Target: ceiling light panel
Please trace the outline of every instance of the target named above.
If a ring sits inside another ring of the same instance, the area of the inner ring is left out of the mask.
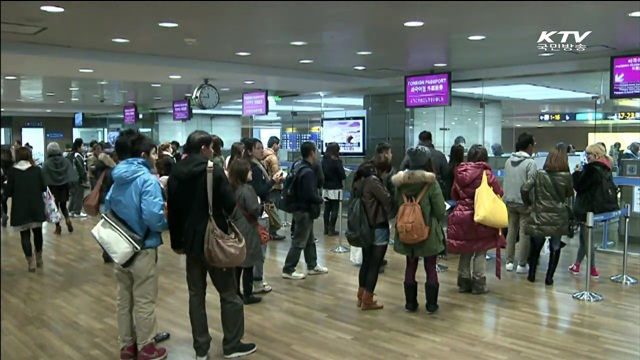
[[[52,5],[44,5],[39,8],[43,11],[51,13],[61,13],[65,11],[65,9],[61,7]]]
[[[420,21],[408,21],[404,23],[405,28],[406,27],[420,27],[424,25],[424,22]]]
[[[451,90],[454,92],[490,96],[504,98],[509,98],[527,100],[531,101],[542,100],[571,99],[590,98],[596,94],[587,93],[548,87],[525,84],[513,84],[515,85],[491,86],[468,88],[455,88]]]
[[[179,26],[178,23],[172,22],[165,22],[167,21],[163,22],[158,23],[158,24],[160,27],[169,28],[175,28]]]
[[[304,46],[308,44],[307,42],[303,41],[294,41],[290,42],[290,45],[295,46]]]

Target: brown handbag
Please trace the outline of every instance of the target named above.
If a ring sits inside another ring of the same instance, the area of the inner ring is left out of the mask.
[[[101,186],[103,182],[106,172],[106,170],[104,170],[101,175],[93,190],[84,198],[83,203],[83,208],[84,212],[90,216],[95,216],[99,215],[100,195]]]
[[[219,229],[213,216],[213,162],[209,161],[207,168],[207,190],[209,210],[209,218],[204,241],[204,251],[207,262],[212,266],[221,268],[236,267],[240,265],[245,261],[246,255],[246,245],[243,237],[235,225],[227,219],[229,234],[226,233]]]

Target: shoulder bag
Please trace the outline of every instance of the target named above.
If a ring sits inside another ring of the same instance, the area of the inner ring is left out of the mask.
[[[96,216],[99,214],[100,196],[101,187],[107,170],[104,170],[101,175],[93,190],[84,198],[83,203],[83,208],[86,214],[92,216]]]
[[[482,184],[476,189],[474,201],[474,220],[475,222],[492,228],[503,229],[508,227],[508,213],[506,205],[502,199],[495,193],[488,183],[487,172],[483,172]]]
[[[132,263],[137,253],[144,249],[144,243],[150,232],[149,227],[143,236],[139,235],[129,227],[127,223],[120,218],[112,209],[101,215],[101,219],[91,232],[98,243],[109,256],[113,259],[116,264],[126,267]]]
[[[259,234],[261,244],[265,244],[271,240],[271,236],[265,227],[263,226],[238,203],[237,202],[237,206],[241,211],[244,215],[247,220],[248,220],[256,227]]]

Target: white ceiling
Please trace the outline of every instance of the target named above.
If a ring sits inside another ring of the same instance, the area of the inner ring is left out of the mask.
[[[237,100],[242,92],[254,89],[267,89],[272,94],[287,95],[323,92],[333,95],[401,92],[403,74],[435,70],[432,64],[442,62],[450,64],[444,70],[453,72],[453,80],[488,78],[487,74],[524,75],[536,72],[555,73],[572,63],[574,71],[606,70],[609,55],[640,51],[640,19],[628,17],[629,12],[640,10],[640,2],[313,2],[143,2],[56,2],[66,10],[59,14],[44,13],[38,7],[49,3],[34,1],[14,2],[2,1],[0,16],[3,23],[24,24],[47,28],[36,35],[19,35],[2,32],[1,75],[17,75],[19,80],[2,80],[2,107],[15,112],[41,112],[46,109],[61,113],[80,111],[95,113],[120,112],[123,103],[130,100],[146,108],[169,107],[172,100],[181,99],[206,77],[219,88],[231,88],[221,93],[223,104]],[[584,42],[589,48],[584,53],[560,52],[550,57],[539,57],[536,42],[542,30],[593,31]],[[589,74],[533,77],[529,83],[583,91],[608,92],[608,82],[602,87],[601,72]],[[503,100],[505,109],[514,108],[514,116],[540,113],[540,107],[576,112],[575,106],[590,107],[587,102],[534,102]],[[523,79],[498,79],[483,82],[485,86],[492,83],[523,83]],[[419,28],[407,28],[402,25],[407,20],[421,20],[426,24]],[[168,29],[156,25],[161,21],[175,21],[180,27]],[[481,33],[488,38],[478,42],[467,41],[466,36]],[[128,38],[131,43],[117,44],[110,40],[116,37]],[[307,46],[295,47],[288,43],[297,40],[309,42]],[[314,64],[300,65],[298,59],[314,59]],[[246,57],[235,56],[237,51],[249,51],[253,55]],[[80,74],[78,68],[92,68],[94,73]],[[372,55],[360,56],[355,53],[362,50],[372,51]],[[352,70],[354,65],[366,65],[366,71]],[[196,45],[186,45],[185,38],[197,39]],[[254,85],[242,84],[245,79],[256,80]],[[168,79],[173,74],[182,75],[180,80]],[[151,83],[162,83],[160,88],[151,87]],[[76,92],[69,91],[73,85],[81,89]]]

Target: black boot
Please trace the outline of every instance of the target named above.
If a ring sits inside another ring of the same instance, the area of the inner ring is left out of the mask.
[[[439,307],[437,303],[438,297],[439,287],[439,283],[433,284],[425,283],[426,301],[426,310],[428,314],[433,314],[438,311]]]
[[[410,283],[404,282],[405,300],[406,298],[405,310],[408,312],[414,312],[418,309],[419,305],[417,299],[417,283]]]
[[[488,293],[489,291],[486,284],[486,277],[482,276],[484,277],[478,278],[473,278],[471,283],[472,287],[472,293],[476,295],[479,295]]]
[[[530,237],[530,252],[528,261],[529,267],[529,271],[527,279],[531,282],[535,282],[535,276],[540,257],[540,253],[544,244],[544,238],[538,238]]]
[[[549,258],[549,267],[546,275],[545,282],[546,285],[553,285],[553,278],[554,274],[559,262],[561,251],[561,249],[555,250],[554,251],[551,247]]]
[[[461,277],[463,276],[458,275],[457,281],[457,285],[459,289],[458,292],[461,293],[468,293],[472,292],[472,287],[471,278]]]

